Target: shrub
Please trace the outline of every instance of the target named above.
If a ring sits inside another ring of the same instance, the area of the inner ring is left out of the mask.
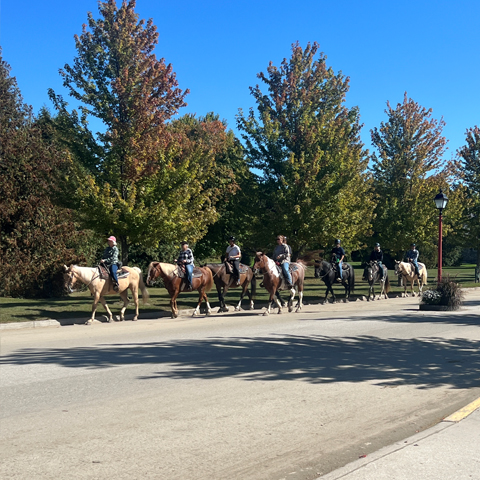
[[[451,309],[458,309],[463,302],[463,293],[461,289],[461,285],[455,282],[448,275],[444,277],[434,290],[427,290],[423,292],[421,302],[428,305],[439,305],[448,307]]]

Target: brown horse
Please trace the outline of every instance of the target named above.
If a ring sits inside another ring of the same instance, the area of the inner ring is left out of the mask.
[[[136,309],[134,321],[138,320],[139,311],[138,292],[140,288],[142,295],[142,299],[145,304],[149,297],[148,291],[144,285],[141,270],[137,267],[123,267],[121,268],[129,273],[128,277],[119,278],[119,288],[118,292],[113,289],[113,283],[111,278],[102,279],[98,268],[82,267],[74,265],[66,266],[64,266],[66,271],[65,278],[65,286],[70,293],[77,281],[86,284],[94,298],[92,306],[92,317],[86,322],[87,326],[95,320],[95,313],[99,302],[103,305],[108,315],[108,321],[113,323],[113,316],[104,298],[105,295],[114,295],[119,294],[124,303],[123,307],[120,314],[120,320],[123,321],[126,308],[129,302],[128,297],[128,289],[131,290]]]
[[[172,264],[157,262],[151,262],[149,266],[146,284],[151,285],[159,276],[163,281],[165,286],[170,296],[170,304],[172,312],[172,318],[177,318],[179,313],[176,300],[181,291],[185,291],[186,286],[185,279],[178,276],[178,266]],[[198,304],[192,316],[199,315],[202,301],[205,300],[207,307],[207,315],[211,315],[211,309],[206,292],[210,291],[213,285],[213,277],[210,269],[201,267],[194,269],[192,281],[192,289],[199,291],[199,297]]]
[[[228,308],[225,303],[225,296],[230,288],[235,288],[240,286],[242,289],[241,295],[238,304],[235,308],[235,311],[239,311],[241,307],[241,303],[245,295],[248,294],[250,301],[250,310],[254,310],[254,300],[256,293],[256,278],[251,268],[240,263],[240,285],[237,285],[233,275],[227,272],[225,264],[221,262],[221,264],[205,264],[212,272],[214,281],[216,286],[220,304],[219,312],[228,312]],[[248,288],[251,283],[251,292]]]
[[[404,288],[404,296],[408,298],[407,289],[407,279],[410,283],[411,287],[411,292],[412,296],[416,296],[414,291],[414,287],[415,281],[417,281],[419,292],[418,294],[421,295],[423,286],[427,284],[427,270],[424,264],[418,261],[419,272],[419,276],[416,275],[414,265],[409,262],[405,262],[395,261],[395,274],[398,276],[402,276]]]
[[[278,306],[278,314],[282,313],[282,306],[280,300],[275,297],[277,291],[286,290],[290,290],[290,297],[288,301],[288,312],[293,311],[293,301],[295,294],[295,288],[298,288],[299,300],[296,306],[296,313],[303,307],[303,290],[306,266],[303,262],[289,263],[293,270],[291,274],[293,287],[291,288],[287,287],[282,275],[278,270],[277,266],[274,261],[262,252],[257,252],[256,255],[253,270],[264,275],[263,282],[265,287],[270,294],[268,307],[264,315],[269,315],[273,301],[275,300]]]

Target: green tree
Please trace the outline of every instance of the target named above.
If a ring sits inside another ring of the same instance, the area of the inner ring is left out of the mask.
[[[257,116],[252,108],[246,117],[240,109],[237,120],[244,142],[249,165],[258,175],[258,213],[255,228],[257,245],[264,247],[270,244],[277,233],[288,236],[295,255],[308,247],[330,245],[335,237],[340,237],[346,246],[352,249],[357,248],[361,237],[369,234],[374,205],[367,173],[368,154],[361,141],[358,109],[344,107],[345,97],[349,87],[349,79],[327,67],[324,53],[318,53],[318,43],[308,44],[305,50],[297,43],[292,45],[291,59],[284,59],[279,69],[270,63],[266,74],[259,72],[258,77],[267,87],[269,93],[263,93],[259,85],[249,88],[257,104]]]
[[[442,134],[445,121],[432,118],[432,109],[427,110],[404,94],[404,102],[394,108],[387,102],[387,121],[381,123],[379,129],[375,128],[371,131],[372,142],[376,149],[371,158],[375,192],[379,200],[375,209],[374,238],[381,243],[384,249],[389,250],[395,257],[400,258],[412,242],[420,244],[424,254],[434,259],[438,235],[438,213],[432,200],[441,188],[449,197],[449,205],[444,218],[444,233],[447,234],[459,220],[463,195],[461,188],[451,189],[455,174],[454,162],[445,162],[443,158],[447,141]]]
[[[153,52],[158,40],[158,34],[152,20],[139,20],[134,0],[124,1],[119,8],[114,0],[99,3],[100,19],[95,20],[90,12],[81,36],[75,36],[77,55],[72,66],[67,65],[60,71],[70,95],[81,103],[79,110],[68,111],[68,104],[51,90],[50,94],[58,112],[55,122],[62,140],[72,154],[74,162],[70,185],[74,190],[72,199],[84,225],[101,233],[114,233],[121,241],[122,261],[127,263],[129,244],[141,244],[147,247],[156,246],[159,241],[177,241],[187,236],[191,242],[201,238],[209,224],[218,219],[215,206],[225,191],[231,191],[230,183],[220,192],[217,184],[210,183],[210,189],[205,185],[219,173],[215,163],[215,157],[224,145],[226,134],[221,122],[210,119],[196,120],[191,116],[168,122],[185,104],[184,98],[188,91],[179,90],[173,68],[162,59],[158,60]],[[105,128],[104,132],[92,134],[88,122],[92,116],[102,121]]]
[[[463,227],[461,231],[464,247],[474,247],[477,251],[477,266],[480,266],[480,130],[476,125],[466,131],[466,145],[459,149],[458,154],[460,158],[461,170],[463,183],[466,188],[466,197],[467,199]]]
[[[30,106],[24,104],[15,79],[10,76],[10,67],[3,59],[0,52],[0,254],[0,293],[7,296],[58,295],[62,292],[62,277],[57,275],[64,262],[75,261],[79,259],[75,252],[85,235],[79,234],[68,210],[56,206],[54,202],[56,187],[65,171],[66,160],[64,155],[44,140],[44,132],[34,117]]]

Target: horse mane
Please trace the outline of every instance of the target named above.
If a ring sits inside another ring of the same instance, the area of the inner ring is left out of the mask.
[[[308,266],[307,262],[304,261],[300,259],[295,262],[291,262],[294,263],[300,266],[305,270],[309,267]]]

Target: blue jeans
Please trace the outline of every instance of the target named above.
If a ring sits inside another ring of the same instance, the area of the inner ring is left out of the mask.
[[[343,277],[343,261],[339,261],[338,264],[338,270],[339,278],[342,279]]]
[[[416,270],[415,271],[416,274],[418,272],[419,275],[419,269],[418,262],[415,260],[411,259],[410,261],[414,266]]]
[[[118,279],[117,274],[118,268],[117,264],[113,264],[109,267],[111,275],[116,283],[118,283]]]
[[[288,283],[292,284],[292,279],[289,270],[289,262],[285,262],[287,261],[283,262],[281,266],[283,274]]]
[[[193,264],[186,264],[185,266],[187,281],[189,285],[192,285],[192,278],[194,266]]]

